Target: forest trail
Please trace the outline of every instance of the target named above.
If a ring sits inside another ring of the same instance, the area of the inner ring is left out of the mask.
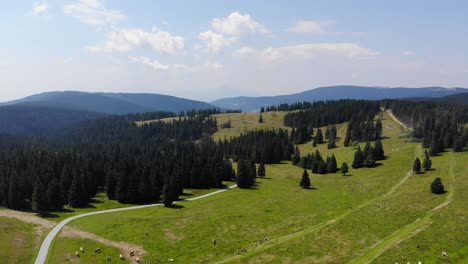
[[[422,231],[429,226],[432,222],[432,218],[434,214],[443,208],[447,206],[452,202],[455,191],[455,176],[453,170],[455,164],[455,160],[453,157],[453,153],[450,153],[450,162],[449,177],[450,175],[449,193],[443,203],[428,211],[424,217],[416,219],[415,221],[389,235],[388,237],[380,241],[369,248],[365,254],[350,261],[348,264],[361,263],[370,263],[385,252],[390,248],[415,235]]]
[[[163,204],[157,203],[159,204],[154,204],[138,206],[106,210],[87,213],[79,215],[74,216],[66,219],[56,225],[48,234],[44,240],[34,263],[37,264],[42,264],[46,263],[47,256],[51,246],[52,242],[61,230],[68,224],[75,220],[86,217],[96,215],[117,212],[133,210],[147,208],[152,207],[163,206]],[[233,185],[225,189],[220,190],[196,197],[185,200],[182,200],[174,203],[180,203],[194,201],[212,196],[220,193],[225,192],[237,187],[237,185]]]
[[[403,127],[408,130],[413,131],[413,129],[408,127],[409,126],[407,126],[402,122],[394,115],[393,114],[391,110],[385,110],[385,112],[389,114],[392,119]]]

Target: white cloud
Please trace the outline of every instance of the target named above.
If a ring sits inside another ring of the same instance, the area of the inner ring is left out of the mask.
[[[171,70],[175,71],[192,72],[206,70],[219,70],[223,69],[223,65],[219,63],[207,62],[203,64],[199,65],[176,64],[165,65],[155,60],[152,60],[143,56],[138,57],[130,57],[131,61],[140,64],[153,70],[161,72]]]
[[[264,25],[256,21],[248,14],[241,14],[238,12],[234,12],[223,18],[214,18],[211,22],[211,29],[208,30],[199,34],[198,38],[202,41],[202,44],[196,45],[196,48],[202,49],[213,54],[220,54],[225,48],[247,36],[260,33],[261,34],[267,34],[272,32]]]
[[[270,29],[251,18],[252,17],[248,14],[243,15],[238,12],[234,12],[224,18],[214,18],[211,23],[213,30],[220,33],[228,35],[238,36],[257,33],[270,33],[271,31]]]
[[[233,42],[236,40],[233,38],[229,38],[229,39],[225,37],[221,34],[216,33],[210,30],[208,30],[208,31],[200,33],[199,38],[203,43],[206,51],[210,53],[217,54],[221,53],[224,49],[224,48],[228,46]]]
[[[314,44],[306,44],[273,48],[268,48],[260,50],[248,47],[243,47],[237,50],[235,54],[241,57],[249,57],[256,56],[268,61],[273,61],[292,58],[310,59],[319,56],[335,56],[351,58],[370,58],[379,55],[377,51],[362,47],[354,43],[318,43]]]
[[[118,10],[109,10],[103,7],[102,3],[98,0],[80,0],[76,3],[65,5],[63,9],[64,13],[72,16],[80,20],[81,23],[98,26],[115,26],[127,17]]]
[[[409,56],[414,55],[414,52],[411,50],[407,50],[403,52],[404,57],[405,56]]]
[[[316,34],[325,33],[326,31],[325,29],[328,24],[330,24],[330,22],[320,22],[308,20],[309,21],[297,21],[293,26],[288,29],[288,31],[298,33],[305,33]]]
[[[157,61],[151,61],[149,58],[141,56],[142,57],[130,57],[130,59],[134,62],[139,63],[154,70],[159,71],[164,71],[169,69],[169,67],[168,65],[164,65]]]
[[[46,2],[42,1],[43,2],[35,2],[32,6],[32,12],[31,10],[32,15],[37,16],[44,14],[48,10],[50,9],[50,5]]]
[[[163,31],[154,27],[150,33],[141,29],[123,29],[109,32],[107,36],[107,40],[105,43],[95,46],[88,47],[88,50],[94,52],[127,52],[135,48],[142,47],[148,47],[160,53],[170,54],[171,55],[179,53],[184,49],[184,37],[174,35],[169,32]]]

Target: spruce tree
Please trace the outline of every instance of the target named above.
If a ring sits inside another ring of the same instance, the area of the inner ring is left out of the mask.
[[[39,179],[37,179],[34,185],[34,189],[32,197],[32,210],[35,212],[41,213],[45,212],[49,210],[49,206],[48,204],[46,191],[43,184],[42,183]]]
[[[350,146],[351,140],[351,131],[349,130],[347,130],[344,142],[344,146],[346,147]]]
[[[258,167],[258,176],[262,178],[266,176],[266,174],[265,165],[263,161],[261,161]]]
[[[432,164],[432,162],[430,158],[428,152],[427,154],[427,149],[425,152],[425,159],[424,159],[422,167],[423,167],[425,171],[427,171],[431,170]]]
[[[115,200],[115,196],[116,190],[117,180],[116,178],[118,177],[116,172],[113,170],[109,170],[107,174],[106,181],[106,193],[109,200]]]
[[[343,174],[344,177],[349,171],[349,168],[346,162],[343,162],[341,168],[342,169],[340,169]]]
[[[60,183],[56,180],[58,179],[54,179],[48,184],[46,193],[47,195],[47,199],[51,210],[57,210],[62,209],[63,205],[63,200],[61,196],[61,192],[59,184]]]
[[[441,178],[437,177],[431,184],[431,192],[435,194],[441,194],[445,193],[445,189],[444,186],[441,181]]]
[[[330,173],[334,173],[336,172],[338,168],[337,167],[337,162],[335,157],[333,153],[327,165],[327,172]]]
[[[375,126],[375,139],[379,140],[382,137],[383,129],[382,123],[380,118],[378,119],[377,120]]]
[[[353,168],[355,169],[360,168],[364,166],[364,157],[362,151],[360,147],[359,146],[354,155],[354,159],[352,165]]]
[[[263,123],[264,122],[262,114],[261,113],[259,119],[258,123]]]
[[[86,192],[83,187],[82,181],[79,173],[75,171],[70,188],[68,199],[70,207],[77,208],[85,206],[87,202],[87,196]]]
[[[374,167],[376,162],[375,161],[374,156],[372,150],[367,156],[364,162],[364,166],[368,168],[370,168]]]
[[[302,187],[304,189],[309,189],[311,185],[311,184],[310,180],[309,175],[306,169],[305,168],[300,182],[300,187]]]
[[[377,139],[375,143],[374,152],[373,152],[375,160],[383,160],[385,157],[383,146],[381,141],[379,140],[381,139]]]
[[[463,151],[464,145],[462,137],[458,135],[455,135],[454,138],[453,147],[453,151],[455,152],[459,152]]]
[[[236,181],[239,188],[243,188],[245,189],[250,188],[254,185],[254,180],[251,175],[249,169],[249,167],[247,162],[243,160],[239,160],[238,162],[237,169],[237,174]]]
[[[373,149],[370,143],[370,141],[367,141],[365,146],[363,150],[363,156],[366,157],[368,156]]]
[[[178,190],[177,185],[172,181],[170,181],[166,183],[163,188],[163,203],[165,207],[171,207],[174,201],[176,201],[178,198]]]
[[[416,173],[420,173],[421,171],[421,163],[419,158],[416,158],[413,165],[413,172]]]
[[[319,127],[317,130],[317,135],[315,136],[316,144],[320,144],[324,143],[323,135],[321,130]]]
[[[318,169],[317,173],[322,174],[326,174],[327,172],[327,166],[326,164],[322,159],[319,163]]]
[[[8,199],[8,207],[12,209],[17,210],[22,209],[24,205],[24,201],[21,196],[20,186],[18,176],[15,174],[11,174],[9,178]]]
[[[297,166],[301,160],[300,153],[298,146],[296,146],[293,157],[292,158],[292,164],[295,166]]]
[[[334,137],[330,137],[329,141],[328,139],[328,143],[327,147],[328,149],[332,149],[336,147],[335,139]]]

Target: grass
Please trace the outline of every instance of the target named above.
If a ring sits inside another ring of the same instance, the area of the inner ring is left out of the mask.
[[[18,220],[0,217],[0,263],[32,263],[37,250],[39,249],[41,236],[37,232],[34,225],[24,223]]]
[[[259,180],[258,189],[246,190],[236,189],[228,192],[191,203],[184,203],[180,209],[155,208],[95,216],[78,220],[71,225],[114,241],[122,241],[143,246],[149,253],[145,260],[154,262],[172,258],[181,263],[194,263],[217,262],[235,256],[237,249],[246,248],[253,254],[240,259],[233,259],[234,262],[288,261],[295,262],[311,255],[321,256],[318,248],[335,253],[340,246],[349,246],[348,253],[352,250],[358,253],[366,246],[370,246],[376,240],[414,220],[415,215],[431,208],[433,204],[437,204],[444,198],[425,194],[418,198],[418,202],[424,200],[427,204],[414,213],[411,207],[397,205],[400,201],[392,199],[394,194],[405,197],[412,194],[397,188],[395,192],[381,201],[386,207],[375,214],[376,220],[383,221],[391,214],[395,207],[404,207],[407,211],[401,221],[390,223],[374,235],[378,225],[368,231],[363,229],[374,220],[368,216],[370,212],[374,213],[378,194],[386,193],[404,177],[412,163],[417,144],[405,143],[398,137],[400,133],[399,126],[393,121],[386,118],[383,122],[386,139],[383,143],[388,159],[382,162],[383,166],[371,169],[362,169],[351,171],[352,176],[342,177],[340,173],[325,175],[311,175],[312,186],[317,189],[303,190],[297,186],[303,170],[287,163],[267,166],[267,179]],[[341,147],[331,150],[326,150],[326,145],[318,145],[324,155],[335,153],[339,163],[345,160],[350,164],[355,150]],[[236,124],[248,123],[241,113],[235,119],[233,114],[223,115],[226,120],[230,118],[233,125],[232,131],[225,131],[219,136],[240,133],[243,129]],[[271,245],[290,235],[295,234],[284,243],[279,243],[270,249],[256,251],[256,241],[267,236],[271,239]],[[313,150],[310,143],[300,146],[303,154]],[[345,125],[337,127],[340,138],[344,137]],[[335,261],[345,260],[342,252],[333,257]],[[413,188],[421,183],[414,182],[404,190]],[[253,114],[247,114],[250,121],[255,120]],[[218,240],[216,246],[211,243],[212,239]],[[324,260],[330,260],[328,256],[321,254]],[[148,232],[150,237],[143,236],[143,232]],[[67,243],[59,238],[58,243]],[[259,124],[249,123],[253,127]]]
[[[108,263],[106,259],[108,257],[112,258],[112,263],[131,263],[127,260],[119,260],[119,254],[120,254],[118,249],[113,247],[105,246],[90,240],[75,239],[73,238],[63,237],[60,239],[60,243],[55,242],[49,255],[50,256],[46,262],[47,263],[81,263],[85,264],[92,263]],[[95,253],[94,250],[98,248],[101,248],[102,252],[100,253]],[[80,247],[84,247],[85,251],[84,253],[79,252]],[[80,254],[78,258],[74,253],[78,251]]]

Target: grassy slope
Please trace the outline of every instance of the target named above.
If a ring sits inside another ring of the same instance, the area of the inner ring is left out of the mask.
[[[39,238],[37,233],[34,229],[34,225],[30,224],[26,224],[18,220],[7,218],[0,218],[0,263],[31,263],[39,247]]]
[[[73,225],[116,241],[124,241],[144,246],[150,253],[147,260],[153,260],[172,258],[184,262],[207,262],[219,261],[234,255],[237,249],[245,247],[253,249],[256,240],[268,235],[274,241],[289,234],[301,231],[347,214],[346,219],[356,213],[349,214],[351,205],[356,207],[376,198],[377,194],[386,192],[403,178],[411,161],[407,158],[414,156],[415,144],[404,144],[397,137],[400,127],[391,120],[384,120],[386,135],[392,138],[384,141],[384,146],[390,157],[379,169],[363,169],[351,172],[354,177],[344,177],[339,174],[322,176],[312,175],[312,183],[316,190],[302,190],[297,186],[302,170],[287,164],[267,166],[267,174],[270,179],[260,180],[258,190],[234,190],[217,197],[211,197],[205,200],[184,204],[184,208],[180,210],[160,208],[149,209],[102,216],[96,216],[76,221]],[[226,119],[231,118],[233,129],[218,132],[217,138],[241,133],[245,129],[237,124],[249,124],[253,127],[257,126],[258,114],[246,114],[248,118],[239,113],[237,118],[230,114],[222,117]],[[344,160],[351,162],[354,150],[339,148],[334,150],[340,164]],[[218,245],[214,246],[210,243],[213,238],[218,239]],[[300,147],[305,154],[309,144]],[[400,148],[399,152],[391,153],[391,148]],[[151,233],[149,238],[142,236],[143,232]],[[298,260],[302,258],[302,254],[294,253]],[[341,138],[345,127],[339,129]],[[282,126],[278,121],[274,126]],[[222,123],[221,115],[217,122]],[[389,225],[388,230],[396,227]],[[327,148],[324,144],[319,148]],[[336,243],[330,243],[331,248]],[[267,123],[269,117],[265,115]]]

